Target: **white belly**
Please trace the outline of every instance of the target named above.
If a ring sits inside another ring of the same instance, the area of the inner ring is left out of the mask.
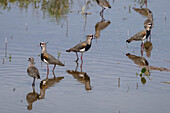
[[[79,51],[83,53],[84,51],[85,53],[85,48],[84,48]]]
[[[47,64],[49,64],[44,58],[43,61]]]

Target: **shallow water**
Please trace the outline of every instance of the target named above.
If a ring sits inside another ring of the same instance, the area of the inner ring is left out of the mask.
[[[41,61],[39,56],[40,52],[40,47],[37,47],[41,41],[48,42],[47,51],[56,57],[58,56],[58,51],[61,52],[60,56],[60,60],[65,63],[65,67],[61,67],[57,66],[55,70],[56,77],[64,77],[60,80],[53,80],[53,75],[51,71],[54,66],[50,66],[49,78],[51,78],[50,86],[44,87],[45,94],[43,99],[34,100],[32,107],[31,112],[41,113],[50,112],[58,112],[63,113],[67,112],[82,113],[88,112],[97,113],[109,112],[120,113],[161,113],[159,112],[169,113],[170,98],[169,97],[170,91],[169,89],[170,85],[162,82],[170,82],[170,72],[155,70],[150,70],[150,76],[143,76],[146,80],[145,84],[142,83],[139,75],[142,68],[126,56],[127,53],[138,56],[141,56],[140,48],[141,42],[133,42],[127,45],[126,41],[128,37],[128,30],[130,36],[131,36],[144,29],[143,24],[146,18],[133,10],[132,7],[140,7],[139,3],[132,1],[122,1],[124,0],[115,1],[109,0],[112,8],[104,11],[104,18],[106,21],[110,21],[110,24],[100,31],[100,37],[93,40],[92,46],[88,52],[84,53],[83,60],[82,71],[86,73],[90,79],[83,81],[66,72],[69,70],[71,71],[75,69],[77,65],[74,61],[76,57],[75,53],[66,53],[65,51],[81,41],[85,40],[83,37],[88,34],[95,34],[95,25],[102,20],[99,13],[102,8],[92,1],[87,10],[92,15],[87,15],[86,22],[81,13],[81,7],[84,6],[84,2],[72,1],[69,4],[62,13],[57,15],[56,17],[46,10],[42,8],[42,2],[38,3],[40,8],[34,8],[35,5],[31,1],[27,8],[21,7],[17,1],[12,2],[7,5],[7,9],[3,9],[3,5],[1,2],[0,9],[0,76],[1,80],[0,85],[0,95],[1,99],[0,108],[0,112],[4,113],[19,112],[25,113],[28,112],[27,106],[28,106],[26,96],[31,92],[33,92],[32,83],[33,79],[27,75],[26,71],[29,64],[28,59],[30,57],[35,57],[36,67],[40,70],[41,80],[36,80],[35,88],[35,92],[40,94],[40,82],[46,78],[46,64]],[[170,38],[169,32],[170,26],[168,8],[170,2],[167,0],[162,1],[154,0],[149,0],[147,6],[152,11],[154,20],[154,27],[152,31],[151,41],[153,46],[150,58],[143,51],[143,56],[148,61],[150,66],[161,68],[161,67],[170,68],[170,52],[169,47]],[[7,56],[5,59],[5,36],[8,40],[7,45]],[[86,90],[85,83],[89,82],[92,90]],[[76,71],[81,72],[81,59]],[[129,6],[131,5],[131,12],[129,12]],[[165,22],[165,16],[167,19]]]

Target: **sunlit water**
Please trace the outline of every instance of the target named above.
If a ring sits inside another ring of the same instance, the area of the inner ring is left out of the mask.
[[[104,19],[111,22],[105,29],[100,32],[100,37],[94,40],[91,49],[83,55],[83,62],[82,71],[87,73],[90,78],[90,83],[92,90],[87,91],[84,84],[75,79],[72,75],[65,72],[68,70],[75,70],[76,64],[74,61],[76,57],[75,53],[66,53],[65,51],[81,41],[85,40],[83,37],[88,34],[95,34],[95,25],[102,20],[99,14],[101,8],[96,2],[92,2],[93,5],[86,11],[93,14],[87,16],[86,25],[84,19],[80,13],[82,4],[83,7],[84,2],[80,3],[75,1],[69,5],[69,9],[68,14],[66,14],[57,21],[56,19],[48,14],[43,14],[42,10],[36,9],[29,5],[27,11],[25,8],[21,9],[15,3],[11,4],[11,10],[3,10],[1,7],[0,22],[0,82],[0,98],[0,113],[9,113],[14,112],[23,113],[28,112],[27,108],[28,104],[26,98],[27,94],[33,92],[32,85],[32,78],[28,76],[26,71],[29,64],[28,59],[30,57],[35,57],[36,67],[40,70],[41,80],[36,80],[35,88],[35,92],[40,93],[40,81],[46,78],[46,64],[42,62],[42,64],[39,56],[40,52],[40,47],[37,47],[41,41],[48,42],[46,50],[57,58],[57,48],[60,53],[60,60],[65,63],[65,67],[61,67],[57,66],[55,70],[56,77],[64,77],[64,78],[45,91],[45,99],[38,100],[33,103],[31,112],[41,113],[52,112],[67,113],[65,112],[83,113],[87,112],[92,113],[152,113],[161,113],[159,112],[169,113],[170,97],[169,85],[161,82],[170,82],[170,72],[154,70],[150,70],[151,74],[149,78],[145,75],[146,83],[142,85],[140,74],[142,68],[137,65],[125,55],[129,53],[137,56],[141,56],[140,49],[140,42],[133,42],[129,44],[127,49],[126,41],[128,37],[128,29],[130,32],[130,36],[131,36],[144,29],[143,24],[146,18],[142,16],[131,8],[131,13],[129,13],[129,6],[134,7],[141,7],[136,2],[124,1],[122,0],[113,2],[110,0],[112,8],[104,11]],[[153,47],[150,58],[147,57],[145,51],[143,56],[145,57],[151,66],[170,68],[170,43],[169,33],[170,25],[169,18],[170,18],[168,6],[170,2],[167,0],[162,1],[154,0],[148,0],[148,8],[152,11],[154,19],[154,27],[152,31],[152,41]],[[7,57],[3,65],[3,59],[5,59],[5,36],[8,40],[7,47]],[[49,78],[53,78],[52,70],[53,66],[50,66],[50,71]],[[77,71],[81,71],[80,67],[81,61],[79,60]],[[165,22],[165,12],[167,20]],[[120,87],[119,84],[119,77],[120,79]]]

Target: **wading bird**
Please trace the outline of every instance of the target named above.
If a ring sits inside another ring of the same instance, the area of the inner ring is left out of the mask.
[[[86,38],[87,36],[86,41],[82,42],[71,48],[65,51],[68,52],[75,52],[77,57],[76,63],[78,60],[79,60],[77,52],[81,52],[81,60],[84,61],[82,59],[83,53],[89,50],[91,46],[92,42],[92,38],[93,40],[94,38],[92,34],[86,36]]]
[[[40,43],[41,51],[41,60],[47,64],[47,78],[48,78],[49,70],[49,66],[48,65],[50,64],[54,65],[53,70],[52,71],[54,76],[55,76],[54,71],[54,70],[56,66],[56,65],[63,66],[64,66],[64,64],[53,56],[47,53],[46,44],[48,43],[42,42]]]
[[[34,63],[35,65],[34,58],[32,57],[27,60],[30,61],[30,63],[27,69],[27,71],[28,75],[34,78],[33,81],[32,86],[35,86],[35,78],[40,79],[40,75],[38,70],[35,66]]]

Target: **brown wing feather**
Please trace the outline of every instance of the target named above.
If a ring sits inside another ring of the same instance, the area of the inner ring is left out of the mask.
[[[134,40],[137,41],[143,40],[142,39],[146,34],[146,30],[144,30],[136,34],[125,42],[128,42],[129,43]]]
[[[43,58],[50,64],[56,64],[60,66],[64,66],[64,64],[53,56],[47,53],[44,53]]]
[[[68,50],[65,51],[67,52],[71,52],[71,51],[75,52],[79,52],[79,51],[87,46],[86,41],[82,42],[78,44],[72,48]]]

